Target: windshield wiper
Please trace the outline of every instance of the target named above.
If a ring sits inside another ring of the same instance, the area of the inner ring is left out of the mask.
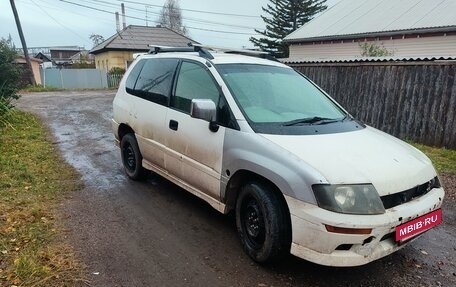
[[[342,119],[334,119],[321,117],[315,116],[313,117],[303,118],[290,121],[283,123],[282,126],[290,126],[302,124],[315,124],[319,125],[331,123],[340,121]]]

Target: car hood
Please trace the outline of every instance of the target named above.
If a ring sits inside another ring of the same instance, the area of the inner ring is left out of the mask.
[[[276,135],[262,134],[262,136],[290,152],[314,168],[331,184],[348,184],[371,183],[375,186],[380,196],[403,191],[424,183],[436,176],[436,172],[431,162],[422,152],[398,139],[371,127],[367,127],[359,131],[318,135]]]

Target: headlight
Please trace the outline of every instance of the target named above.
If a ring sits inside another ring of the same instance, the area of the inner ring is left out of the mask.
[[[335,212],[351,214],[380,214],[385,213],[385,210],[381,200],[374,186],[370,184],[361,184],[357,185],[313,185],[312,187],[319,207]]]

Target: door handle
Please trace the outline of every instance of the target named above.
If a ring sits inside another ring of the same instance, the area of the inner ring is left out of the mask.
[[[178,122],[174,120],[170,120],[169,124],[169,128],[176,131],[178,130]]]

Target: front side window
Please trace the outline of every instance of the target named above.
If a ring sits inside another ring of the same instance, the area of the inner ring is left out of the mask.
[[[207,70],[202,66],[198,64],[184,61],[181,66],[179,73],[175,90],[175,94],[171,102],[171,106],[183,112],[190,113],[191,103],[192,99],[210,99],[217,105],[219,101],[220,93],[213,79]]]

